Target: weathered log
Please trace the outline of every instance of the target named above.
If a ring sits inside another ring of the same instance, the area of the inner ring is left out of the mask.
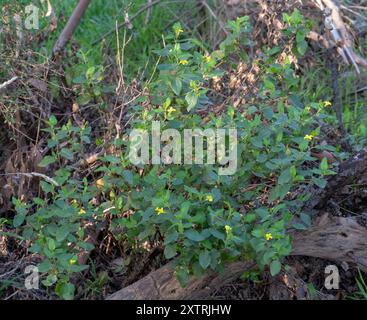
[[[156,270],[131,285],[124,288],[107,297],[107,300],[141,300],[145,299],[149,300],[172,299],[182,300],[187,299],[206,299],[217,289],[239,277],[243,273],[254,266],[254,263],[248,262],[237,262],[228,264],[223,274],[218,274],[212,271],[207,272],[202,278],[192,278],[189,282],[187,286],[183,288],[178,281],[174,273],[173,263],[171,262]]]
[[[328,260],[343,261],[356,264],[360,269],[367,272],[367,228],[361,225],[353,218],[334,217],[324,213],[309,230],[298,232],[294,235],[292,255],[301,255],[327,259]]]

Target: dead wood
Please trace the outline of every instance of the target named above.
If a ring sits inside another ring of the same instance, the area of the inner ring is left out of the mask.
[[[217,289],[239,277],[243,273],[254,266],[254,264],[249,262],[237,262],[227,265],[225,272],[222,274],[218,274],[212,271],[207,272],[202,278],[192,278],[187,286],[183,288],[178,281],[174,273],[173,263],[171,262],[162,267],[129,286],[107,297],[107,300],[134,300],[147,299],[151,300],[168,299],[206,299]]]
[[[80,0],[77,5],[67,23],[65,27],[59,37],[53,49],[53,54],[55,55],[61,50],[62,50],[70,39],[81,19],[88,7],[90,3],[90,0]]]
[[[334,217],[326,213],[318,219],[309,230],[295,233],[293,239],[293,249],[291,255],[298,255],[315,257],[342,262],[344,261],[356,264],[362,270],[367,272],[367,228],[361,225],[353,218]]]

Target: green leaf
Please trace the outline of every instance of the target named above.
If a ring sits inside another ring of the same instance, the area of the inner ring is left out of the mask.
[[[74,297],[75,287],[73,284],[69,283],[58,283],[55,288],[55,291],[58,296],[66,300],[72,300]]]
[[[49,259],[46,259],[38,265],[38,271],[42,273],[45,272],[47,272],[52,269],[52,265]]]
[[[315,184],[319,187],[323,189],[325,188],[327,184],[327,180],[325,179],[320,178],[316,178],[314,181]]]
[[[23,224],[24,221],[26,217],[26,214],[18,214],[16,215],[15,216],[13,222],[13,226],[16,228]]]
[[[164,255],[166,259],[170,259],[174,257],[177,254],[176,249],[176,245],[174,244],[172,245],[167,245],[164,250]]]
[[[270,272],[272,276],[274,276],[278,274],[280,272],[281,268],[281,264],[279,260],[275,260],[271,262],[270,267]]]
[[[167,233],[165,236],[164,244],[167,245],[173,242],[175,242],[178,238],[178,234],[179,236],[178,232],[174,231],[173,233]]]
[[[295,166],[291,166],[290,171],[291,177],[294,178],[297,176],[297,170]]]
[[[62,148],[60,152],[60,155],[64,158],[68,159],[69,160],[73,160],[74,156],[73,157],[73,153],[70,149],[66,148]]]
[[[132,172],[128,170],[124,170],[122,173],[122,175],[124,179],[130,186],[133,185],[133,176]]]
[[[190,92],[186,94],[185,99],[188,105],[187,107],[187,111],[189,111],[196,107],[198,101],[198,97],[196,93],[194,92]]]
[[[51,286],[57,281],[57,277],[58,276],[54,275],[49,274],[46,279],[42,281],[42,285],[43,283],[46,287]]]
[[[204,250],[206,251],[201,251],[199,255],[199,261],[200,265],[203,269],[207,269],[211,262],[211,256],[209,252],[210,251]]]
[[[307,230],[307,226],[306,226],[302,223],[294,223],[293,226],[295,229],[300,230]]]
[[[268,201],[271,202],[272,202],[278,199],[282,200],[290,190],[291,186],[290,184],[286,184],[282,185],[278,185],[272,189],[269,195]]]
[[[107,155],[105,156],[101,159],[107,162],[109,162],[113,164],[116,164],[120,163],[120,159],[112,155]]]
[[[61,242],[62,241],[67,237],[69,233],[69,229],[65,226],[61,226],[63,227],[58,228],[56,232],[56,240]]]
[[[87,251],[92,251],[95,247],[94,245],[88,242],[81,242],[79,243],[78,243],[80,247],[86,250]]]
[[[189,239],[193,241],[195,241],[197,242],[205,240],[205,237],[198,232],[199,231],[193,230],[189,230],[185,232],[185,236]]]
[[[45,156],[42,160],[42,161],[38,163],[38,166],[41,167],[46,167],[51,164],[55,162],[56,161],[56,157],[52,156]]]
[[[256,220],[256,215],[254,214],[249,214],[251,213],[247,214],[246,214],[244,218],[244,222],[246,223],[250,223]]]
[[[224,241],[226,238],[225,234],[224,233],[219,231],[215,229],[211,229],[210,232],[215,238],[219,239]]]
[[[177,273],[175,273],[178,280],[182,287],[186,287],[188,283],[189,279],[189,274],[188,270],[184,268],[180,268],[180,269],[175,272]]]
[[[250,233],[256,238],[261,238],[263,236],[263,232],[262,229],[255,229]]]
[[[55,116],[53,115],[52,114],[48,121],[48,124],[51,126],[55,126],[57,124],[57,120]]]
[[[54,239],[50,238],[48,238],[47,242],[48,248],[50,251],[54,251],[56,249],[56,245]]]
[[[43,181],[42,182],[41,180],[40,185],[42,189],[45,193],[50,193],[54,191],[54,185],[51,184],[47,182]]]
[[[324,171],[328,170],[328,163],[327,158],[323,158],[320,164],[320,168],[323,172]]]
[[[303,223],[308,227],[312,226],[311,225],[311,219],[309,215],[302,212],[300,215],[300,217]]]
[[[263,257],[263,260],[264,264],[268,264],[273,257],[274,257],[276,253],[275,250],[271,250],[273,249],[266,251]]]
[[[287,169],[283,171],[282,172],[279,177],[278,179],[278,183],[282,185],[283,184],[284,184],[288,183],[291,179],[292,178],[291,175],[290,169]]]
[[[181,92],[182,88],[182,82],[180,78],[176,77],[170,84],[173,91],[177,96],[179,96]]]

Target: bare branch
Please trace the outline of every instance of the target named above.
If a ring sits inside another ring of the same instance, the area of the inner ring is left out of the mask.
[[[90,0],[80,0],[77,5],[67,23],[65,27],[59,37],[53,49],[53,53],[54,55],[58,53],[62,48],[64,48],[67,43],[70,39],[79,23],[86,10],[90,3]]]

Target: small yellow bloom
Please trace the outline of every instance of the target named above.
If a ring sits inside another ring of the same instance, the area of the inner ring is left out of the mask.
[[[273,239],[273,237],[271,233],[266,233],[265,237],[267,241],[269,241]]]
[[[308,141],[312,141],[313,137],[312,135],[308,135],[308,134],[304,136],[304,139]]]
[[[175,30],[175,34],[177,38],[183,31],[183,29],[182,28],[178,28]]]
[[[157,207],[155,210],[157,214],[158,215],[163,214],[165,212],[163,207]]]
[[[227,225],[224,227],[225,229],[226,234],[229,234],[232,230],[232,228],[228,225]]]
[[[82,207],[79,211],[79,215],[82,215],[86,213],[86,212]]]
[[[205,59],[208,64],[212,59],[213,58],[209,55],[207,55],[206,54]]]
[[[71,265],[75,265],[77,261],[75,260],[77,259],[73,258],[69,260],[69,264]]]
[[[172,107],[171,107],[167,110],[168,114],[170,114],[176,111],[176,109]]]
[[[179,64],[183,65],[187,65],[188,63],[188,61],[186,60],[181,60],[180,59]]]
[[[305,108],[307,112],[310,112],[311,111],[311,107],[310,106],[306,106],[306,108]]]
[[[209,202],[213,202],[213,196],[211,195],[207,195],[206,198],[207,201]]]
[[[330,107],[332,105],[330,101],[325,101],[324,104],[325,107]]]

